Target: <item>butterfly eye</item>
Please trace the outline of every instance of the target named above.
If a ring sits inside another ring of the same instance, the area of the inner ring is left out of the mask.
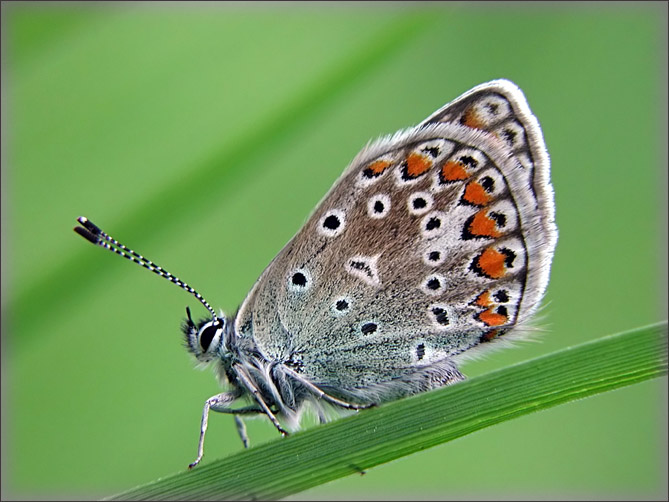
[[[199,335],[199,342],[203,352],[206,352],[217,333],[221,328],[219,324],[212,323],[202,329]]]

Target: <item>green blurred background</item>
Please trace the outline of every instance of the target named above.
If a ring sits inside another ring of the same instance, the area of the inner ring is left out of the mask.
[[[472,86],[496,78],[510,78],[522,88],[542,125],[551,156],[560,236],[543,315],[541,339],[467,364],[463,372],[472,376],[666,317],[667,3],[628,3],[227,4],[201,3],[39,4],[3,2],[2,315],[3,329],[2,498],[98,498],[182,470],[194,458],[202,403],[220,390],[210,370],[197,372],[178,331],[186,305],[203,314],[196,301],[165,281],[86,243],[72,232],[76,217],[84,214],[123,241],[195,286],[216,307],[233,313],[265,266],[290,238],[351,159],[369,139],[416,123]],[[300,494],[292,499],[391,498],[539,498],[667,498],[666,378],[533,414]],[[213,415],[210,420],[205,463],[241,449],[231,416]],[[278,438],[267,420],[249,421],[250,440],[256,444]]]

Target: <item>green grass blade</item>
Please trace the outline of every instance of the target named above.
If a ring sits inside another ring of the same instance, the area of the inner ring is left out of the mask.
[[[114,500],[201,500],[250,498],[255,499],[277,499],[445,442],[509,419],[577,399],[622,387],[667,374],[667,323],[663,322],[597,340],[493,372],[456,385],[384,405],[283,439],[279,439],[208,464],[133,489],[113,497]]]

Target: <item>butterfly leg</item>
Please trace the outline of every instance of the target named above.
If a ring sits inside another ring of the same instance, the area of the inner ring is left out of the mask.
[[[251,392],[256,401],[277,429],[283,436],[287,436],[288,432],[283,429],[275,416],[263,399],[258,389],[250,377],[241,365],[237,364],[233,366],[233,367],[243,386]]]
[[[242,441],[244,448],[249,448],[249,440],[247,432],[246,426],[242,418],[237,415],[234,415],[234,418],[238,433]]]
[[[264,410],[255,406],[233,409],[229,405],[239,397],[239,392],[228,392],[219,394],[211,397],[205,403],[202,416],[200,435],[198,446],[198,455],[195,461],[189,465],[189,469],[193,468],[201,461],[203,454],[204,441],[207,428],[209,411],[211,410],[222,413],[234,414],[238,432],[245,448],[248,448],[249,442],[244,422],[236,415],[264,413]]]
[[[323,391],[318,387],[304,378],[292,369],[284,366],[283,368],[286,372],[288,374],[294,378],[315,394],[320,398],[326,401],[346,409],[351,409],[356,410],[369,408],[375,405],[374,403],[370,404],[360,405],[346,402],[329,395]]]
[[[205,401],[201,422],[201,427],[198,448],[198,454],[196,460],[189,465],[189,469],[191,469],[197,465],[201,460],[203,455],[204,440],[208,424],[208,417],[210,409],[217,411],[227,410],[230,403],[239,397],[239,393],[228,392],[213,396]]]

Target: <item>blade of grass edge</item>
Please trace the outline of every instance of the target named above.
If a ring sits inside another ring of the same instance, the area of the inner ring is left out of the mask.
[[[111,500],[153,500],[278,499],[324,483],[454,439],[497,423],[560,404],[629,385],[667,374],[667,321],[605,337],[477,377],[459,384],[383,405],[340,420],[261,445],[199,467],[191,472],[184,471],[113,496]]]

